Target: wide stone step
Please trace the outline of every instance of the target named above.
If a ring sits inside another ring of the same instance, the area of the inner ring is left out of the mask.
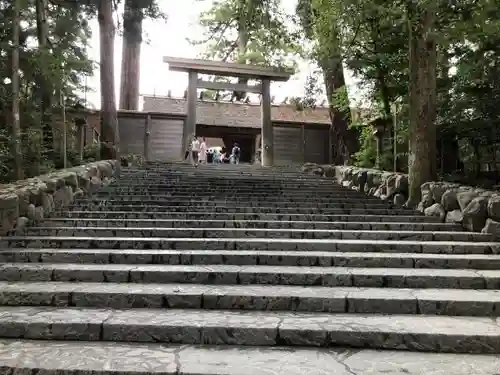
[[[247,181],[253,184],[266,183],[264,184],[282,183],[287,184],[308,183],[331,184],[336,181],[332,178],[322,178],[314,177],[304,178],[299,175],[278,175],[274,174],[270,175],[225,173],[226,174],[200,173],[194,173],[187,171],[189,172],[172,172],[159,175],[139,174],[135,174],[127,176],[123,176],[116,182],[132,180],[139,178],[148,181],[156,182],[167,181],[194,181],[204,183],[210,183],[219,182],[229,184],[238,183],[242,181]]]
[[[206,195],[221,194],[247,196],[257,195],[278,196],[309,196],[313,194],[322,197],[330,197],[335,196],[344,197],[367,198],[365,193],[354,190],[350,190],[344,189],[340,191],[329,189],[320,190],[316,189],[282,189],[278,188],[274,189],[253,189],[252,187],[242,188],[215,188],[217,187],[198,188],[194,186],[192,187],[188,185],[182,186],[178,185],[169,187],[143,186],[133,187],[117,187],[109,185],[103,188],[98,191],[100,192],[112,194],[152,194],[163,195],[167,194],[198,195]]]
[[[193,199],[187,200],[172,198],[164,200],[128,200],[99,198],[80,199],[76,204],[80,206],[105,205],[116,205],[125,204],[131,206],[146,206],[157,207],[155,206],[170,207],[186,206],[193,207],[215,207],[219,208],[240,206],[244,207],[250,203],[248,199],[234,199],[220,198],[217,200],[202,199],[198,200]],[[314,200],[307,200],[293,202],[281,201],[268,201],[263,199],[259,203],[258,199],[251,202],[258,205],[264,209],[267,208],[288,208],[291,206],[312,209],[318,208],[325,209],[343,208],[372,209],[390,209],[392,205],[387,202],[376,202],[366,203],[352,200],[346,201],[340,201],[318,202]]]
[[[319,184],[312,180],[309,184],[301,183],[292,183],[286,184],[282,183],[270,184],[250,183],[249,181],[243,180],[236,183],[228,183],[224,184],[220,182],[215,183],[205,183],[194,181],[174,181],[170,182],[162,181],[155,182],[143,181],[136,179],[135,180],[127,181],[120,180],[114,183],[113,182],[113,187],[121,188],[125,187],[130,188],[153,188],[158,190],[165,189],[171,189],[179,186],[190,187],[200,190],[206,189],[223,190],[229,189],[247,191],[251,191],[251,190],[264,192],[276,190],[303,191],[313,191],[318,190],[323,192],[350,191],[341,186],[336,185],[332,182],[329,184]]]
[[[295,171],[291,172],[271,170],[267,171],[243,170],[219,170],[211,168],[212,169],[174,169],[166,170],[131,172],[124,171],[119,175],[124,178],[142,177],[159,178],[175,178],[198,178],[202,179],[206,178],[210,179],[221,178],[229,179],[234,178],[264,179],[279,180],[287,180],[291,179],[306,180],[313,180],[328,181],[330,178],[314,175],[305,174]]]
[[[24,307],[0,307],[0,337],[46,340],[64,340],[137,342],[222,345],[271,346],[283,345],[324,347],[341,346],[378,349],[402,349],[420,351],[462,353],[484,353],[495,354],[500,352],[500,327],[496,319],[476,317],[457,317],[418,315],[374,315],[276,312],[178,309],[136,309],[118,310],[82,308]]]
[[[262,203],[273,202],[299,203],[303,202],[328,203],[332,202],[339,203],[359,203],[359,197],[348,197],[340,196],[320,197],[316,196],[312,197],[308,197],[304,194],[298,195],[294,197],[281,195],[268,195],[264,196],[261,194],[243,195],[237,194],[231,195],[226,193],[208,194],[189,194],[185,195],[171,194],[165,194],[161,195],[153,194],[148,195],[130,194],[116,194],[101,192],[92,196],[92,200],[97,200],[110,199],[122,201],[181,201],[185,202],[210,201],[228,201],[232,202],[239,201],[244,202],[250,200]],[[362,199],[367,203],[384,203],[378,198],[372,196]]]
[[[301,251],[380,252],[399,253],[403,252],[449,254],[500,254],[500,244],[495,242],[480,242],[436,241],[432,242],[426,241],[419,241],[357,240],[349,240],[331,239],[327,240],[313,239],[234,238],[228,239],[204,238],[172,238],[100,237],[89,236],[75,237],[49,236],[7,236],[0,238],[0,248],[67,248],[98,249],[155,249],[178,250],[184,249],[189,250],[262,250]]]
[[[9,263],[21,262],[32,263],[42,262],[47,263],[113,264],[147,264],[170,265],[249,265],[345,267],[381,268],[465,269],[500,270],[500,255],[462,254],[385,253],[363,252],[290,251],[254,250],[149,250],[105,249],[48,249],[0,249],[0,262]]]
[[[95,195],[99,197],[116,196],[149,196],[188,197],[233,197],[242,198],[247,197],[251,199],[255,197],[261,197],[280,198],[302,200],[308,197],[312,197],[320,199],[357,199],[369,201],[376,201],[381,202],[380,198],[366,195],[365,193],[353,190],[346,190],[337,192],[328,190],[324,191],[310,190],[298,190],[294,191],[280,190],[258,190],[224,189],[201,189],[186,187],[173,187],[169,189],[141,188],[136,189],[126,188],[116,188],[108,186],[99,190]]]
[[[446,223],[391,222],[343,222],[339,221],[335,222],[321,221],[285,221],[263,220],[242,220],[236,221],[232,220],[210,219],[192,220],[164,219],[92,219],[70,218],[52,218],[43,220],[42,226],[59,227],[94,227],[127,228],[147,227],[164,228],[233,228],[290,229],[352,230],[376,230],[405,231],[459,231],[464,230],[460,224]]]
[[[121,175],[119,181],[124,181],[133,180],[139,178],[144,180],[153,182],[170,181],[193,181],[205,183],[212,183],[217,181],[221,181],[224,183],[236,183],[243,180],[247,180],[251,183],[297,183],[307,183],[318,182],[322,184],[327,184],[336,181],[332,178],[324,178],[312,177],[304,178],[298,175],[271,175],[249,174],[223,173],[224,174],[198,173],[194,173],[188,171],[187,173],[182,173],[144,174],[135,174],[124,176]]]
[[[500,367],[500,356],[392,351],[305,348],[283,347],[254,347],[174,345],[170,344],[70,341],[0,340],[0,367],[8,374],[72,375],[79,374],[106,375],[176,375],[185,374],[208,375],[305,375],[323,375],[327,374],[348,375],[401,374],[400,369],[411,375],[447,374],[460,375],[493,375]]]
[[[142,283],[188,283],[217,285],[258,284],[315,286],[399,288],[439,288],[462,289],[500,289],[500,270],[423,269],[387,268],[310,267],[288,266],[260,266],[206,265],[201,266],[175,265],[96,264],[44,263],[35,264],[23,263],[5,263],[0,265],[0,281],[60,281]]]
[[[87,218],[110,219],[153,219],[198,220],[204,219],[209,220],[215,219],[236,221],[249,220],[282,221],[321,221],[334,222],[338,221],[349,222],[353,221],[358,222],[401,222],[424,223],[442,223],[439,217],[424,216],[416,212],[410,215],[376,215],[364,214],[352,215],[348,214],[338,215],[316,214],[293,214],[259,213],[236,213],[195,211],[177,212],[111,211],[95,211],[87,210],[85,211],[73,210],[71,211],[59,211],[55,213],[58,216],[68,218]]]
[[[212,227],[198,228],[169,228],[147,227],[138,228],[78,227],[33,227],[25,229],[25,235],[30,236],[46,236],[79,237],[93,236],[98,237],[129,237],[147,238],[151,237],[168,238],[239,238],[243,237],[262,238],[318,239],[377,240],[396,240],[431,241],[469,241],[480,242],[493,241],[492,234],[469,232],[443,231],[432,232],[428,231],[360,230],[314,229],[289,229],[283,228],[279,229],[261,228],[216,228]]]
[[[283,207],[271,206],[249,206],[227,205],[206,206],[208,212],[253,213],[271,213],[294,214],[320,214],[341,215],[345,214],[356,215],[387,215],[410,214],[415,212],[407,209],[389,208],[386,204],[386,208],[334,208],[312,207],[294,207],[287,206]],[[69,206],[70,209],[87,209],[93,211],[135,211],[158,212],[163,212],[167,210],[170,212],[183,212],[196,210],[197,206],[174,206],[150,205],[146,206],[125,204],[103,204],[101,205],[92,203],[86,204],[80,201]]]
[[[77,283],[57,282],[15,283],[0,282],[0,306],[40,306],[113,308],[117,309],[136,308],[203,309],[273,311],[392,314],[417,314],[455,316],[500,316],[500,291],[496,290],[417,289],[382,289],[378,288],[273,286],[269,285],[222,285],[218,286],[194,284],[146,284],[142,285],[109,283]]]

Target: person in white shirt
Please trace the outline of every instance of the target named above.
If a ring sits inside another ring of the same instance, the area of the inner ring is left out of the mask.
[[[194,136],[192,142],[191,141],[191,146],[192,162],[194,166],[197,166],[198,165],[199,157],[200,146],[200,142],[196,136]]]
[[[206,143],[205,138],[202,138],[199,148],[198,160],[200,164],[202,164],[206,163],[207,158],[207,154],[208,148]]]

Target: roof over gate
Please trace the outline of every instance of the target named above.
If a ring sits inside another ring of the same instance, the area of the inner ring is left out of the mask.
[[[206,100],[198,100],[197,105],[197,123],[207,125],[220,125],[242,127],[260,128],[261,109],[259,104],[252,104],[210,101]],[[312,124],[322,124],[327,125],[331,124],[329,113],[329,109],[324,107],[318,107],[314,109],[308,108],[298,111],[294,105],[272,105],[271,112],[272,122],[282,122]],[[183,99],[151,95],[143,95],[143,110],[148,111],[170,113],[185,114],[187,111],[187,101]]]
[[[195,71],[201,74],[216,75],[220,75],[258,79],[267,78],[274,81],[287,81],[294,72],[293,70],[273,67],[265,67],[253,65],[223,62],[210,60],[194,59],[171,57],[165,56],[162,61],[169,64],[169,70],[183,72]]]

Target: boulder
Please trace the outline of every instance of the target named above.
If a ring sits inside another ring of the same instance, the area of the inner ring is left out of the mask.
[[[433,183],[429,182],[422,184],[421,189],[421,202],[423,209],[424,209],[430,206],[434,203],[433,195],[432,191]]]
[[[442,184],[433,184],[432,186],[431,184],[432,197],[434,202],[441,202],[443,194],[447,191],[447,186]]]
[[[463,214],[461,210],[460,209],[456,209],[446,213],[445,222],[450,223],[460,223],[460,225],[463,221]]]
[[[404,195],[400,193],[396,194],[395,194],[393,199],[393,203],[398,206],[402,206],[406,203],[406,199]]]
[[[26,214],[29,220],[36,220],[36,206],[34,204],[30,204],[28,207]]]
[[[477,195],[474,191],[470,190],[466,190],[468,191],[464,191],[457,193],[457,199],[459,206],[462,211],[466,210],[465,209],[470,203],[473,199],[477,197]]]
[[[392,175],[387,178],[385,186],[386,186],[386,195],[390,197],[397,193],[396,183],[397,177],[397,175],[393,174],[395,175]]]
[[[487,209],[488,217],[494,220],[495,221],[500,221],[500,198],[498,197],[491,197],[488,202]]]
[[[427,216],[433,216],[440,217],[440,218],[443,222],[446,216],[446,213],[444,209],[441,205],[440,203],[434,203],[434,204],[424,209],[424,214]]]
[[[360,191],[364,191],[365,186],[367,182],[367,178],[368,172],[365,170],[361,170],[358,174],[358,186]]]
[[[379,186],[373,194],[373,196],[380,198],[383,196],[387,195],[386,192],[386,186],[383,184]]]
[[[500,235],[500,222],[495,221],[489,218],[486,221],[485,225],[481,231],[483,233],[488,233],[493,235],[496,240]]]
[[[322,166],[323,170],[323,173],[324,177],[332,178],[335,177],[336,174],[335,167],[331,165],[324,165]]]
[[[306,173],[311,173],[318,165],[315,163],[305,163],[301,168],[301,172]],[[91,177],[90,175],[89,178]]]
[[[15,227],[16,234],[19,235],[23,233],[25,228],[27,227],[29,223],[29,219],[26,217],[22,216],[17,219]]]
[[[100,187],[112,179],[117,165],[116,161],[103,161],[58,171],[44,175],[0,186],[0,236],[10,232],[14,227],[19,229],[27,225],[30,220],[34,221],[41,220],[57,208],[69,205],[74,199],[73,191],[80,191],[86,194],[90,192],[92,188]]]
[[[373,171],[369,170],[367,170],[366,173],[366,186],[368,186],[368,190],[369,189],[373,187],[374,187],[374,180],[375,176]]]
[[[452,211],[460,208],[457,198],[457,192],[454,190],[449,190],[445,191],[442,195],[440,200],[441,204],[446,211]]]
[[[487,211],[488,197],[475,197],[467,206],[463,211],[462,209],[464,219],[463,220],[463,224],[466,229],[477,232],[481,231],[485,225],[487,217]]]
[[[319,166],[317,166],[317,167],[311,170],[311,173],[315,175],[322,176],[324,172],[323,168]],[[92,184],[95,178],[96,177],[92,177],[91,181],[91,185]]]
[[[399,194],[400,193],[407,195],[408,191],[409,182],[408,181],[408,175],[398,174],[396,178],[395,184],[396,190]]]

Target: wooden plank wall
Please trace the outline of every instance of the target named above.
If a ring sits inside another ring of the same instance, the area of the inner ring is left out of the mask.
[[[120,143],[121,152],[123,155],[130,154],[141,155],[151,161],[171,161],[180,160],[183,153],[182,139],[183,133],[183,127],[185,119],[185,115],[134,111],[119,111],[118,116],[119,121]]]

